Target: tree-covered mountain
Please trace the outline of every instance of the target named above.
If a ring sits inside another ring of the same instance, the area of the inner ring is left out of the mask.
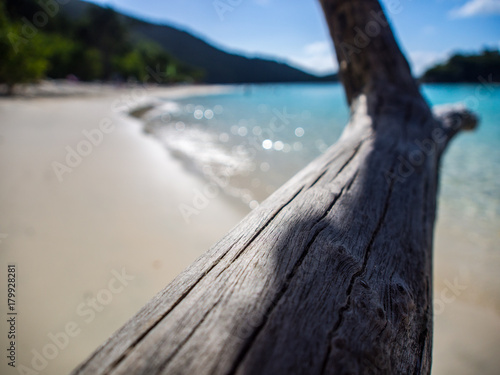
[[[0,7],[0,83],[7,83],[7,91],[12,94],[15,83],[32,82],[44,77],[53,78],[68,78],[86,81],[121,81],[128,80],[145,82],[153,80],[162,83],[185,82],[200,82],[204,71],[181,62],[166,51],[158,44],[150,40],[136,41],[122,16],[111,9],[96,6],[82,7],[84,11],[79,17],[72,19],[67,16],[57,2],[45,2],[33,0],[0,0]],[[162,81],[151,75],[152,70]]]
[[[159,45],[169,54],[185,64],[201,69],[204,73],[203,81],[209,83],[253,83],[276,82],[300,82],[331,81],[336,80],[336,75],[330,75],[323,77],[318,77],[274,60],[259,58],[251,58],[226,52],[189,33],[170,26],[152,23],[121,14],[120,18],[129,31],[134,41],[139,42],[146,40],[153,41]],[[73,0],[62,8],[65,14],[73,20],[81,19],[89,10],[99,6],[79,0]]]
[[[481,77],[491,82],[500,82],[500,55],[498,50],[485,50],[479,54],[455,54],[444,63],[435,66],[427,70],[421,78],[422,82],[442,83],[463,82],[479,82]]]
[[[79,0],[73,0],[63,5],[55,1],[23,0],[0,0],[0,83],[6,84],[8,93],[12,93],[15,83],[32,82],[44,77],[77,79],[85,81],[152,81],[162,83],[188,82],[225,83],[261,83],[334,81],[337,75],[319,77],[270,59],[250,58],[226,52],[189,33],[167,25],[154,24],[122,14],[108,7],[103,7]]]

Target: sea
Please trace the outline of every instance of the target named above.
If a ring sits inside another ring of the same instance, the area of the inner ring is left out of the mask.
[[[146,131],[157,137],[174,156],[182,160],[186,168],[223,187],[227,194],[239,199],[251,208],[255,208],[258,204],[297,172],[338,140],[348,120],[349,112],[342,86],[338,84],[280,84],[276,85],[255,85],[235,86],[221,94],[185,98],[176,101],[168,100],[145,115]],[[462,104],[480,115],[480,125],[475,131],[460,133],[452,142],[445,154],[441,167],[439,209],[443,214],[472,221],[498,222],[500,215],[500,103],[500,85],[488,84],[486,80],[480,84],[438,84],[422,86],[423,94],[431,105]]]
[[[185,168],[224,190],[227,195],[249,210],[256,208],[262,201],[300,170],[338,140],[349,118],[349,112],[342,85],[337,83],[289,84],[227,86],[222,93],[189,97],[176,100],[157,98],[161,104],[146,112],[142,118],[146,131],[163,144],[168,152],[184,164]],[[436,294],[450,282],[458,280],[466,284],[468,289],[460,296],[478,304],[484,304],[500,313],[500,280],[498,273],[500,260],[500,85],[491,83],[485,78],[474,84],[426,84],[421,87],[424,96],[431,106],[450,104],[461,104],[477,113],[481,121],[474,131],[459,133],[447,148],[441,163],[435,246],[435,265],[438,269],[435,279]]]

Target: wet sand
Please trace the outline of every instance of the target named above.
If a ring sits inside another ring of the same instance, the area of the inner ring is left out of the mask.
[[[130,88],[88,87],[74,96],[60,97],[55,87],[47,94],[33,93],[34,98],[0,99],[0,106],[0,229],[0,278],[6,279],[6,264],[15,263],[17,268],[17,294],[18,324],[17,364],[33,368],[31,361],[51,343],[50,334],[56,336],[74,322],[77,333],[46,364],[40,373],[55,375],[68,373],[190,263],[219,239],[249,211],[221,194],[213,198],[200,198],[207,183],[188,172],[153,138],[143,133],[140,122],[123,114],[126,109],[149,101],[141,93]],[[435,298],[458,277],[459,288],[452,301],[434,307],[440,310],[435,319],[433,374],[496,374],[500,365],[498,350],[500,346],[500,313],[497,300],[481,296],[493,294],[483,290],[485,284],[497,291],[498,277],[493,273],[481,282],[473,265],[484,266],[489,260],[479,251],[471,261],[469,249],[475,242],[465,243],[441,219],[437,224],[435,265]],[[146,92],[148,96],[174,97],[215,92],[226,87],[198,87],[152,88]],[[179,209],[181,204],[198,208],[186,222]],[[3,355],[0,364],[3,375],[18,373],[7,366]],[[68,157],[74,167],[67,164],[68,148],[78,152],[78,146],[84,155]],[[95,136],[90,148],[81,141],[91,142],[87,134]],[[6,332],[7,322],[2,318],[1,332]],[[0,308],[5,311],[5,301],[2,297]]]

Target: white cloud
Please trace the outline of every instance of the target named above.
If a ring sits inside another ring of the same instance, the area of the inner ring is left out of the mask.
[[[327,41],[318,41],[307,45],[304,48],[304,52],[309,55],[322,54],[328,53],[330,52],[331,44]]]
[[[465,18],[480,15],[489,15],[500,14],[500,0],[468,0],[465,4],[460,7],[453,9],[449,13],[452,18]]]
[[[412,67],[412,71],[414,75],[418,77],[422,74],[429,68],[438,63],[445,61],[450,56],[450,52],[419,51],[414,51],[409,53],[409,62]]]
[[[338,64],[333,49],[333,44],[329,41],[317,41],[309,44],[303,47],[301,54],[297,54],[288,58],[293,65],[310,72],[321,75],[333,73],[338,71]],[[448,57],[452,55],[452,50],[443,52],[429,51],[415,51],[408,53],[407,57],[412,68],[412,72],[417,77],[424,73],[427,69],[436,64],[446,61]]]
[[[322,75],[325,74],[329,74],[337,71],[338,65],[333,50],[333,44],[329,41],[317,41],[304,46],[301,53],[290,57],[289,59],[294,65],[298,65],[302,68],[313,73]]]

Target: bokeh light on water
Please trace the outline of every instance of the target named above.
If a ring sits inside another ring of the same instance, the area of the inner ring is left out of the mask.
[[[155,114],[148,119],[147,130],[155,134],[175,156],[179,158],[192,170],[217,183],[228,182],[222,186],[227,193],[239,199],[251,208],[255,208],[260,202],[338,139],[348,119],[347,107],[343,101],[343,92],[340,85],[293,85],[289,86],[252,86],[246,89],[238,88],[227,94],[186,99],[167,104],[164,111],[157,109]]]
[[[235,87],[233,91],[217,95],[191,98],[170,102],[152,112],[147,121],[147,129],[160,139],[171,153],[182,160],[189,169],[216,183],[224,182],[224,191],[253,208],[298,171],[333,144],[339,137],[348,120],[348,111],[340,84],[291,85]],[[441,176],[440,215],[451,218],[455,217],[492,228],[500,219],[500,181],[497,177],[500,172],[500,129],[497,125],[500,121],[497,107],[500,102],[500,87],[491,87],[488,95],[477,101],[477,108],[473,108],[481,117],[480,127],[475,132],[459,135],[452,143],[444,157]],[[473,85],[436,86],[428,85],[423,87],[424,93],[432,104],[456,103],[460,102],[473,103],[477,86]]]

